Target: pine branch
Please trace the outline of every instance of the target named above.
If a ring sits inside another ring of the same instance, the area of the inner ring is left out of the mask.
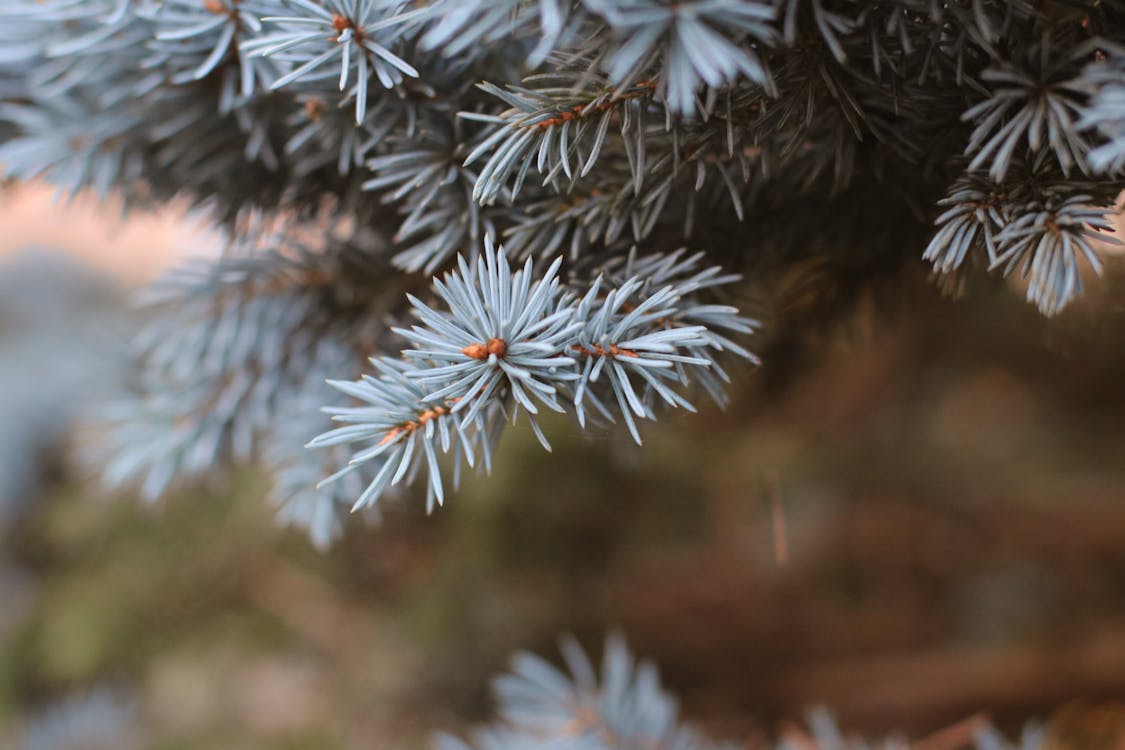
[[[575,29],[583,25],[584,15],[581,8],[560,0],[437,0],[430,7],[427,19],[432,19],[431,26],[421,38],[421,45],[428,50],[440,50],[445,56],[477,55],[497,44],[519,39],[537,40],[535,46],[527,54],[527,67],[534,68],[541,64],[560,43],[572,41],[571,36]]]
[[[1096,245],[1117,243],[1109,216],[1114,210],[1115,194],[1088,183],[1072,183],[1052,172],[1049,157],[1042,155],[1030,169],[1022,163],[1005,183],[996,183],[980,172],[970,172],[955,182],[948,196],[938,204],[950,207],[935,220],[939,228],[932,238],[923,257],[933,263],[936,272],[951,274],[974,255],[986,256],[989,269],[1000,269],[1005,276],[1017,271],[1028,280],[1027,298],[1047,316],[1058,313],[1082,291],[1079,262],[1084,260],[1098,274],[1102,267]]]
[[[459,257],[457,270],[434,282],[435,292],[448,309],[437,310],[415,297],[409,297],[421,324],[393,329],[412,344],[401,360],[373,359],[378,376],[334,385],[366,406],[332,408],[329,412],[346,425],[315,438],[312,447],[367,443],[334,478],[372,461],[378,467],[376,476],[356,503],[356,507],[372,506],[389,487],[412,482],[425,465],[428,510],[445,499],[437,451],[454,453],[457,472],[462,462],[472,466],[478,453],[484,455],[487,470],[500,424],[524,411],[544,448],[551,448],[536,418],[542,406],[557,412],[572,411],[584,428],[589,407],[609,422],[621,416],[637,443],[641,442],[635,417],[654,418],[653,401],[695,410],[676,389],[692,384],[696,370],[716,368],[715,355],[723,350],[753,360],[753,355],[713,329],[743,334],[753,331],[754,321],[740,317],[734,307],[695,303],[692,295],[736,280],[713,269],[696,270],[700,256],[632,260],[622,269],[627,273],[636,265],[652,271],[648,279],[630,275],[615,289],[600,275],[579,298],[558,280],[559,258],[535,282],[532,259],[513,272],[502,249],[486,244],[484,254],[473,264]],[[656,291],[647,290],[654,279],[663,284]],[[716,381],[712,377],[703,383],[711,391]]]
[[[721,88],[743,77],[772,93],[774,84],[755,45],[771,46],[776,41],[776,33],[770,22],[775,18],[775,9],[767,2],[715,2],[711,0],[671,3],[649,0],[619,3],[608,0],[585,0],[585,5],[605,20],[614,40],[605,65],[606,74],[614,85],[625,89],[641,79],[657,79],[659,91],[672,112],[688,116],[694,112],[697,92],[704,87]]]
[[[639,81],[624,89],[613,88],[604,78],[591,80],[588,74],[578,72],[534,76],[524,83],[535,87],[511,87],[507,90],[485,83],[480,88],[512,106],[497,116],[471,116],[475,119],[496,124],[496,128],[465,160],[466,167],[491,151],[491,156],[481,169],[472,197],[484,204],[494,201],[514,173],[515,178],[510,193],[514,196],[518,194],[532,166],[544,177],[543,184],[560,186],[563,175],[572,184],[588,174],[596,164],[610,128],[615,126],[630,157],[634,183],[639,185],[645,174],[646,113],[657,85],[654,81]]]
[[[390,89],[403,83],[405,77],[418,77],[418,71],[391,49],[399,27],[417,20],[423,9],[405,10],[406,3],[383,0],[327,0],[322,5],[308,0],[283,0],[293,15],[270,17],[262,19],[276,30],[250,40],[243,47],[249,54],[270,57],[289,66],[289,70],[271,83],[270,88],[275,90],[299,80],[313,80],[338,76],[338,89],[355,99],[355,120],[357,125],[363,124],[367,114],[369,74],[373,74],[385,89]],[[324,68],[328,63],[339,62],[338,71]]]
[[[1109,236],[1114,230],[1106,209],[1089,206],[1094,196],[1086,195],[1073,195],[1062,198],[1050,197],[1041,203],[1029,203],[1021,208],[1016,218],[1002,230],[997,239],[1000,250],[992,266],[1002,268],[1005,274],[1018,270],[1028,281],[1027,300],[1035,304],[1046,315],[1056,314],[1069,304],[1082,290],[1079,261],[1084,260],[1099,275],[1103,267],[1093,244],[1097,242],[1121,244]]]
[[[545,747],[583,750],[734,750],[749,743],[716,743],[680,719],[679,702],[664,689],[653,663],[635,658],[619,635],[610,635],[605,642],[600,675],[577,641],[566,636],[559,643],[566,671],[531,653],[519,652],[512,658],[510,671],[493,679],[492,692],[498,708],[493,722],[472,732],[467,742],[442,732],[434,738],[434,750],[510,750]],[[775,742],[764,743],[758,737],[754,744],[778,750],[872,750],[876,748],[930,747],[926,738],[916,744],[894,737],[870,742],[843,731],[827,710],[820,708],[809,711],[806,729],[790,724]],[[1034,724],[1027,724],[1019,738],[1012,744],[989,722],[983,720],[967,727],[969,736],[957,735],[957,747],[971,747],[977,750],[1039,750],[1047,745],[1046,731]]]
[[[1125,71],[1125,50],[1111,45],[1112,56],[1087,65],[1079,80],[1079,85],[1090,93],[1090,99],[1083,112],[1079,127],[1085,131],[1093,131],[1104,140],[1087,155],[1087,161],[1094,173],[1119,174],[1125,172],[1125,86],[1122,82]]]
[[[393,297],[375,285],[385,267],[371,264],[364,253],[338,247],[331,253],[291,245],[268,253],[252,245],[242,245],[233,256],[213,264],[196,264],[176,270],[154,289],[148,300],[152,322],[140,333],[134,347],[137,368],[132,398],[113,405],[108,416],[115,428],[110,434],[115,447],[105,470],[110,484],[139,484],[143,495],[152,500],[174,481],[201,477],[222,466],[259,460],[264,440],[270,444],[275,466],[279,451],[289,445],[289,455],[300,457],[299,448],[316,434],[308,423],[315,410],[295,420],[292,403],[308,403],[308,393],[327,377],[360,369],[359,343],[367,347]]]
[[[563,673],[544,660],[525,652],[514,656],[512,673],[495,679],[492,687],[500,706],[500,719],[494,728],[480,730],[468,745],[449,735],[440,735],[434,744],[438,750],[508,750],[520,747],[557,746],[580,750],[642,748],[649,750],[729,750],[728,746],[711,744],[693,729],[679,724],[677,702],[662,689],[655,667],[648,662],[636,660],[619,637],[607,638],[601,680],[575,640],[565,639],[560,644],[570,674]]]
[[[998,182],[1003,180],[1019,147],[1024,146],[1034,152],[1049,148],[1065,175],[1073,169],[1086,172],[1085,156],[1090,146],[1078,133],[1076,123],[1081,114],[1086,93],[1074,80],[1076,59],[1081,53],[1068,49],[1060,52],[1048,34],[1020,53],[1019,59],[991,67],[982,72],[981,78],[990,88],[989,97],[967,110],[961,117],[976,124],[964,154],[971,158],[970,171],[988,166],[989,175]]]
[[[544,408],[573,414],[579,423],[622,421],[635,439],[664,406],[691,409],[693,388],[722,404],[728,399],[725,357],[756,361],[742,339],[757,327],[723,298],[738,281],[712,262],[748,270],[754,285],[810,261],[856,281],[923,258],[948,277],[974,263],[1026,277],[1028,299],[1052,315],[1078,295],[1083,265],[1100,268],[1099,251],[1125,168],[1119,6],[1103,2],[746,0],[13,0],[0,6],[0,165],[8,178],[50,180],[68,192],[118,193],[129,209],[185,197],[235,238],[236,252],[168,296],[140,352],[135,399],[121,412],[116,474],[146,483],[149,492],[231,460],[266,460],[285,516],[308,524],[321,545],[339,530],[339,500],[364,505],[425,475],[431,506],[444,498],[441,471],[488,464],[502,426],[523,411],[546,444],[534,415]],[[317,430],[325,378],[368,405],[332,407],[341,428],[317,451],[298,451]],[[405,355],[385,347],[413,280],[401,272],[447,273],[430,294],[415,289]],[[289,240],[255,242],[258,224],[267,224],[317,251],[270,253]],[[341,476],[317,490],[308,483],[317,473]],[[676,249],[706,245],[711,261]],[[359,377],[373,356],[376,375]]]
[[[459,163],[460,147],[449,139],[439,138],[436,134],[423,140],[405,142],[402,147],[368,161],[367,166],[376,175],[362,185],[365,190],[383,191],[383,202],[397,206],[404,217],[395,235],[395,240],[402,248],[394,257],[395,264],[407,271],[422,270],[430,274],[459,253],[472,257],[484,237],[498,234],[496,210],[482,208],[471,196],[476,174]]]
[[[354,501],[353,510],[374,506],[388,489],[401,483],[412,484],[424,468],[427,479],[427,512],[444,501],[444,487],[436,450],[454,454],[454,487],[458,484],[462,463],[475,466],[479,454],[486,468],[490,463],[496,432],[489,422],[493,415],[479,411],[464,418],[455,417],[451,412],[457,403],[455,396],[432,404],[431,392],[412,376],[410,365],[397,359],[372,359],[379,377],[365,376],[357,382],[329,381],[335,388],[365,404],[359,407],[340,407],[327,410],[337,420],[348,424],[318,436],[309,443],[309,448],[322,448],[369,441],[369,447],[354,454],[346,466],[322,481],[319,486],[328,486],[368,465],[367,474],[374,476]]]
[[[269,12],[270,5],[257,2],[239,0],[168,0],[159,4],[138,8],[137,16],[151,22],[155,35],[149,45],[155,54],[148,66],[168,66],[173,84],[180,84],[201,80],[219,71],[223,78],[218,110],[223,114],[231,112],[241,103],[251,98],[278,75],[276,67],[269,61],[249,57],[244,43],[248,35],[260,33],[262,29],[261,17]]]

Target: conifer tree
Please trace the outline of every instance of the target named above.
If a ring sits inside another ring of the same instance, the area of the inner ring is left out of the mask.
[[[723,404],[730,365],[751,362],[755,321],[734,305],[745,286],[816,256],[851,278],[924,263],[955,284],[975,267],[1024,279],[1027,300],[1050,316],[1081,293],[1084,265],[1096,270],[1125,165],[1125,10],[1118,0],[885,0],[9,0],[0,7],[0,164],[12,179],[46,178],[70,195],[83,189],[122,196],[129,209],[185,198],[212,218],[229,240],[222,257],[180,269],[152,289],[149,327],[136,343],[131,396],[114,405],[110,480],[138,483],[147,497],[229,462],[260,461],[272,470],[281,517],[308,527],[318,545],[329,544],[348,509],[376,509],[382,495],[413,484],[439,505],[466,469],[488,470],[504,425],[525,418],[548,448],[538,420],[546,411],[572,414],[579,428],[616,422],[639,444],[646,422],[667,409],[693,409],[701,395]]]

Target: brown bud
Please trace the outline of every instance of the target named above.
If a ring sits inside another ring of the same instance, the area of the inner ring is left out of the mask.
[[[314,97],[305,101],[305,107],[306,113],[310,120],[319,121],[324,114],[327,108],[325,102],[321,99]]]
[[[461,350],[462,354],[473,359],[482,360],[487,359],[488,355],[488,348],[483,344],[475,343],[465,347]]]
[[[494,355],[498,358],[502,358],[506,355],[507,349],[507,343],[502,339],[495,337],[487,341],[487,352],[492,355]]]

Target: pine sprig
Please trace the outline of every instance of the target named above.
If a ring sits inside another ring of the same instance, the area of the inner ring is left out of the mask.
[[[447,56],[478,55],[484,50],[504,40],[528,38],[537,42],[527,55],[527,67],[537,67],[558,44],[567,30],[581,25],[583,12],[562,0],[437,0],[431,5],[427,19],[431,25],[419,41],[425,49],[439,50]]]
[[[1028,280],[1027,301],[1034,303],[1046,316],[1061,312],[1081,291],[1080,261],[1085,261],[1097,273],[1101,273],[1102,265],[1094,245],[1099,242],[1121,244],[1109,236],[1115,229],[1109,220],[1106,209],[1091,206],[1093,195],[1073,195],[1059,198],[1051,197],[1041,203],[1032,203],[1023,207],[997,238],[1001,249],[992,265],[1008,273],[1017,271]]]
[[[301,489],[291,484],[299,462],[310,460],[302,446],[328,423],[308,401],[321,399],[320,383],[340,372],[359,372],[357,344],[377,332],[389,298],[367,287],[384,269],[371,263],[355,245],[326,252],[290,242],[266,252],[248,240],[219,262],[198,262],[174,270],[149,292],[147,311],[151,320],[134,341],[135,375],[131,396],[108,406],[112,451],[106,459],[105,477],[113,485],[137,485],[144,497],[154,499],[175,482],[203,477],[221,467],[263,460],[277,469],[274,496],[286,520],[308,524],[317,543],[326,544],[339,530],[330,513],[341,496],[314,493],[316,481]]]
[[[588,174],[596,163],[612,126],[629,156],[634,183],[639,186],[645,175],[646,112],[657,85],[654,81],[638,81],[625,88],[615,88],[603,80],[589,80],[589,75],[577,73],[536,76],[528,79],[524,86],[505,89],[486,83],[480,87],[511,106],[498,116],[476,116],[472,118],[496,124],[496,129],[465,160],[466,167],[490,152],[490,157],[481,168],[473,194],[474,199],[484,203],[494,201],[513,174],[511,194],[517,196],[532,167],[543,177],[543,184],[563,185],[563,179],[572,184]]]
[[[1093,172],[1105,174],[1120,174],[1125,171],[1125,86],[1122,82],[1125,69],[1125,50],[1114,45],[1110,47],[1112,56],[1088,65],[1079,79],[1079,84],[1090,93],[1090,99],[1082,113],[1082,118],[1079,127],[1085,131],[1093,131],[1104,140],[1087,155],[1087,160]]]
[[[958,179],[940,204],[949,208],[936,219],[938,227],[922,257],[934,264],[935,272],[952,274],[976,256],[986,260],[989,270],[999,269],[1005,276],[1016,272],[1027,279],[1027,299],[1048,316],[1062,311],[1082,290],[1080,263],[1085,262],[1099,275],[1103,266],[1098,251],[1100,245],[1117,244],[1110,218],[1116,196],[1112,192],[1084,193],[1083,188],[1092,185],[1062,181],[1062,176],[1054,173],[1048,156],[1041,154],[1033,166],[1020,165],[1008,181],[999,184],[981,172],[970,172]]]
[[[775,8],[768,2],[708,0],[668,3],[657,0],[631,0],[627,2],[613,2],[609,0],[585,0],[586,6],[605,20],[614,41],[605,64],[606,73],[615,86],[629,87],[639,80],[657,77],[659,90],[672,113],[688,115],[694,112],[697,93],[704,87],[721,88],[743,77],[772,93],[773,82],[758,49],[775,43],[776,33],[771,23],[775,17]]]
[[[679,723],[677,701],[662,688],[655,666],[646,661],[636,660],[619,637],[610,637],[606,643],[600,680],[592,664],[575,641],[564,638],[561,648],[569,674],[536,656],[522,652],[513,658],[512,672],[495,679],[492,689],[500,705],[500,717],[495,727],[477,732],[469,745],[447,734],[436,738],[436,750],[513,750],[520,747],[556,746],[584,750],[641,747],[657,750],[728,750],[727,746],[708,743],[696,730]]]
[[[983,253],[990,264],[995,263],[999,255],[996,237],[1011,221],[1011,205],[1003,188],[981,173],[973,172],[960,177],[951,187],[948,195],[937,203],[946,209],[935,221],[938,228],[923,255],[924,259],[933,263],[935,270],[942,273],[950,273],[963,265],[971,253]]]
[[[965,155],[971,158],[969,170],[985,168],[996,182],[1004,179],[1020,146],[1035,153],[1048,148],[1065,175],[1073,169],[1086,172],[1085,156],[1090,146],[1076,128],[1087,94],[1074,78],[1076,50],[1057,47],[1048,34],[1013,59],[983,70],[980,78],[989,88],[989,96],[966,111],[961,119],[976,124],[972,136],[965,149]]]
[[[399,360],[382,358],[371,360],[378,377],[365,376],[357,382],[329,381],[334,387],[364,404],[358,407],[338,407],[327,410],[336,420],[347,424],[320,435],[309,443],[309,448],[323,448],[360,442],[369,443],[368,447],[352,455],[347,465],[319,483],[323,487],[353,476],[357,470],[371,463],[377,468],[366,470],[373,477],[354,501],[353,510],[374,506],[388,489],[399,484],[411,484],[423,470],[427,478],[426,503],[428,512],[444,501],[444,486],[437,453],[454,454],[454,486],[458,483],[462,464],[476,465],[478,452],[485,467],[490,464],[494,431],[487,423],[488,414],[479,413],[463,418],[454,416],[451,409],[456,398],[433,404],[426,386],[411,377],[411,366]]]
[[[384,203],[396,205],[403,217],[394,238],[401,248],[394,258],[395,265],[405,270],[432,273],[457,254],[473,255],[484,237],[498,234],[495,211],[481,207],[471,196],[478,175],[460,164],[458,145],[436,135],[367,161],[367,166],[375,175],[363,184],[363,190],[382,191]]]
[[[509,671],[493,679],[491,687],[496,706],[496,718],[464,740],[442,732],[434,738],[433,750],[517,750],[546,747],[570,750],[621,750],[628,747],[649,750],[734,750],[748,743],[715,742],[681,719],[679,702],[663,687],[655,665],[634,655],[619,634],[607,637],[599,671],[574,638],[560,638],[562,668],[536,655],[521,651],[512,658]],[[755,744],[778,750],[870,750],[910,746],[903,737],[868,741],[843,730],[827,710],[820,708],[809,711],[806,730],[791,726],[775,743],[765,743],[758,737]],[[987,721],[976,729],[969,746],[979,750],[1037,750],[1047,746],[1047,732],[1033,723],[1028,724],[1014,743]]]
[[[180,84],[201,80],[220,70],[223,77],[219,99],[219,111],[225,115],[256,94],[277,76],[278,72],[271,62],[249,56],[243,44],[247,36],[262,32],[261,17],[269,12],[270,5],[242,0],[211,0],[201,3],[194,0],[167,0],[161,4],[144,6],[137,11],[137,16],[150,22],[154,29],[154,37],[148,44],[155,54],[150,64],[158,62],[171,70],[171,83]]]
[[[649,277],[628,276],[617,288],[607,288],[607,276],[596,279],[580,298],[559,279],[560,258],[536,277],[532,259],[513,272],[503,250],[487,243],[475,264],[459,257],[457,269],[434,281],[434,291],[446,309],[436,309],[418,298],[409,297],[420,324],[395,330],[412,345],[397,359],[372,359],[378,375],[332,384],[364,405],[328,409],[343,426],[313,439],[311,447],[366,443],[329,482],[371,462],[378,472],[356,503],[357,508],[372,505],[389,487],[411,482],[425,471],[428,510],[445,499],[438,454],[454,453],[455,482],[463,463],[473,467],[481,455],[487,471],[500,425],[524,411],[544,449],[551,447],[536,418],[542,408],[575,414],[581,427],[586,425],[588,409],[609,422],[621,417],[636,441],[641,442],[636,418],[655,419],[654,403],[695,410],[680,392],[695,382],[696,371],[716,368],[715,357],[724,350],[752,359],[754,355],[710,329],[749,333],[754,322],[739,316],[735,307],[699,304],[692,296],[735,279],[717,274],[717,269],[697,270],[700,256],[636,259],[630,263],[656,271]],[[668,282],[653,292],[645,289],[654,277]],[[714,380],[703,380],[709,391]]]
[[[283,0],[293,15],[267,17],[263,19],[273,30],[246,43],[245,48],[250,54],[268,57],[288,65],[290,69],[270,84],[270,89],[279,89],[300,79],[308,80],[337,77],[339,90],[355,100],[355,120],[358,126],[366,120],[370,78],[372,74],[384,88],[390,89],[401,84],[407,77],[418,78],[418,71],[393,51],[396,28],[417,19],[424,12],[419,9],[407,10],[405,2],[381,0],[329,0],[319,3],[308,0]],[[331,63],[339,68],[327,67]]]
[[[558,412],[563,410],[557,399],[556,384],[574,378],[570,370],[576,361],[564,352],[578,327],[571,308],[561,297],[561,284],[557,274],[562,260],[557,260],[534,282],[531,259],[513,273],[501,248],[494,250],[486,239],[485,253],[473,266],[460,257],[457,270],[434,282],[437,294],[448,307],[447,313],[435,310],[414,296],[409,299],[422,325],[394,329],[414,346],[403,354],[420,364],[411,370],[411,378],[434,387],[424,400],[430,402],[455,401],[450,411],[468,421],[475,419],[496,395],[507,392],[534,419],[541,405]]]
[[[585,408],[587,401],[601,414],[611,419],[610,412],[598,396],[595,387],[603,373],[615,399],[618,413],[622,416],[633,438],[639,445],[642,441],[634,418],[653,419],[654,415],[649,399],[641,396],[655,394],[668,405],[695,411],[691,404],[672,388],[687,382],[676,369],[677,365],[707,368],[711,363],[711,359],[682,353],[688,349],[707,346],[704,326],[665,325],[667,317],[674,314],[677,297],[674,287],[667,286],[633,304],[637,292],[644,282],[635,277],[601,297],[601,279],[597,280],[575,310],[575,317],[585,322],[570,349],[583,360],[581,376],[575,389],[574,403],[580,424],[585,425]]]

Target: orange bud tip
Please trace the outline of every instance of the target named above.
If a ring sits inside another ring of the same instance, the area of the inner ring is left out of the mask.
[[[475,343],[465,347],[461,351],[461,353],[470,358],[478,360],[483,360],[488,358],[488,348],[483,344]]]
[[[487,351],[489,355],[494,355],[498,358],[503,358],[507,352],[507,343],[502,339],[494,337],[487,342]]]

